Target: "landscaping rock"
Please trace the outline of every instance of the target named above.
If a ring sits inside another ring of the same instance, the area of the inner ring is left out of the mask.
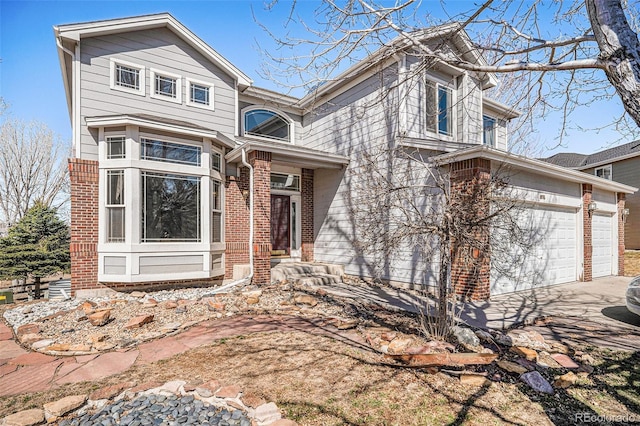
[[[513,362],[505,360],[499,360],[495,363],[502,369],[508,372],[514,373],[517,374],[523,374],[529,371],[526,367],[525,367]]]
[[[89,400],[93,400],[110,399],[120,394],[126,389],[130,388],[135,384],[131,382],[124,382],[118,384],[107,386],[94,391],[89,395]]]
[[[512,352],[519,356],[523,357],[528,360],[531,361],[535,362],[537,360],[538,354],[535,350],[525,347],[517,346],[515,346],[511,347],[511,352]]]
[[[111,309],[106,309],[87,314],[87,318],[90,323],[95,326],[103,326],[109,322],[111,313]]]
[[[38,425],[44,422],[45,418],[44,411],[41,409],[31,409],[29,410],[25,410],[8,416],[3,419],[4,420],[3,425],[6,426],[31,426]]]
[[[493,343],[494,339],[492,335],[488,332],[483,330],[477,330],[476,329],[475,334],[481,341],[489,343]]]
[[[567,388],[571,386],[578,380],[578,376],[572,372],[570,372],[558,377],[554,382],[554,386],[556,387],[563,388]]]
[[[534,390],[538,392],[549,394],[553,394],[554,390],[547,380],[537,371],[533,371],[531,372],[525,373],[520,376],[520,379]]]
[[[161,306],[165,309],[176,309],[178,306],[177,302],[171,300],[169,301],[163,302]]]
[[[313,307],[317,305],[318,304],[318,300],[314,297],[310,295],[306,294],[297,294],[294,298],[294,302],[297,304],[307,305]]]
[[[512,340],[512,346],[516,346],[529,348],[534,349],[549,349],[549,345],[547,345],[543,336],[539,333],[535,331],[531,330],[510,330],[506,335]]]
[[[69,349],[71,345],[69,344],[65,344],[55,343],[51,345],[46,347],[45,350],[48,351],[64,352],[69,351]]]
[[[570,357],[564,354],[551,354],[551,357],[561,365],[562,367],[570,369],[575,369],[579,368],[579,365],[573,361]]]
[[[298,423],[288,419],[280,419],[270,424],[269,426],[298,426]]]
[[[30,323],[21,326],[17,328],[16,333],[17,337],[22,341],[21,337],[28,334],[39,334],[40,332],[40,325],[34,323]]]
[[[394,354],[404,353],[407,348],[413,343],[413,339],[407,338],[397,337],[388,345],[388,349],[389,353],[396,353]]]
[[[229,386],[225,386],[221,388],[216,392],[215,391],[215,396],[221,398],[236,398],[240,394],[242,390],[239,386],[231,385]]]
[[[50,403],[44,404],[44,415],[47,422],[51,422],[64,415],[78,408],[83,405],[87,398],[86,395],[72,395]]]
[[[130,319],[126,325],[125,324],[124,328],[129,329],[139,328],[143,326],[141,325],[147,324],[152,322],[154,318],[153,314],[149,315],[143,315],[135,317]]]
[[[134,291],[130,293],[130,296],[136,298],[142,298],[146,296],[146,293],[141,291]]]
[[[537,364],[545,368],[551,368],[556,369],[561,368],[561,365],[554,359],[553,359],[549,353],[545,351],[541,351],[538,355]]]
[[[281,414],[278,408],[275,403],[271,402],[266,404],[261,405],[255,409],[255,419],[260,423],[264,423],[269,424],[281,419]]]
[[[455,326],[452,331],[454,336],[459,344],[466,346],[472,347],[476,347],[480,344],[480,340],[476,335],[471,329],[465,327]]]
[[[38,350],[43,349],[55,343],[55,341],[51,339],[46,339],[44,340],[40,340],[33,343],[32,342],[31,348],[34,350]]]

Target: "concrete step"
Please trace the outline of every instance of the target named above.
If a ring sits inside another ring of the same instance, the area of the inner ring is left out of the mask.
[[[339,277],[341,283],[341,278],[344,273],[344,267],[341,265],[326,264],[318,263],[296,262],[298,263],[282,263],[277,265],[271,269],[271,282],[277,282],[289,279],[295,276],[296,280],[304,277],[327,276],[335,276]]]
[[[294,275],[289,277],[289,281],[290,280],[294,281],[295,285],[305,287],[314,287],[333,284],[339,283],[343,283],[342,277],[337,275],[323,274],[317,274],[312,276],[304,275]]]

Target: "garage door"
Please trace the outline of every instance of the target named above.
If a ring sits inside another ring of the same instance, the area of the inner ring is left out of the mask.
[[[508,236],[495,231],[493,237],[495,245],[501,252],[492,252],[491,295],[528,289],[534,287],[577,281],[577,222],[578,215],[576,209],[569,209],[546,207],[530,207],[519,213],[517,220],[524,234],[515,241],[511,241]],[[510,242],[505,246],[504,241]],[[497,237],[500,241],[495,241]]]
[[[593,278],[612,275],[613,257],[613,216],[604,214],[600,214],[594,213],[592,217],[592,244],[593,248],[592,255],[592,274]]]

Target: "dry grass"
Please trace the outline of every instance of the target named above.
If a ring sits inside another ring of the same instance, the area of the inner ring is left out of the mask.
[[[640,275],[640,250],[626,250],[625,253],[624,265],[625,271],[625,276],[636,276]]]
[[[542,396],[530,390],[514,377],[504,377],[505,381],[481,387],[461,385],[458,380],[443,373],[432,374],[388,365],[380,355],[364,350],[356,344],[301,332],[261,334],[221,340],[215,344],[198,348],[158,363],[146,366],[136,366],[122,374],[99,382],[68,385],[52,391],[4,398],[0,398],[0,415],[38,406],[66,395],[88,392],[106,385],[125,381],[144,382],[180,379],[195,383],[216,379],[225,384],[238,384],[247,392],[252,392],[278,404],[286,417],[297,421],[302,425],[476,425],[509,424],[526,425],[575,424],[575,413],[584,412],[600,415],[618,415],[638,412],[640,405],[637,388],[640,377],[640,364],[638,354],[604,351],[591,351],[598,360],[596,372],[566,391],[559,389],[555,396]]]

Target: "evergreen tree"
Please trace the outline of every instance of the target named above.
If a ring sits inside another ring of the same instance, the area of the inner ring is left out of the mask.
[[[48,207],[42,203],[37,203],[29,209],[23,218],[9,229],[7,237],[0,239],[0,278],[33,278],[35,283],[34,294],[35,299],[40,297],[40,280],[57,272],[68,271],[70,264],[69,244],[70,238],[68,225],[58,218],[56,209]]]

